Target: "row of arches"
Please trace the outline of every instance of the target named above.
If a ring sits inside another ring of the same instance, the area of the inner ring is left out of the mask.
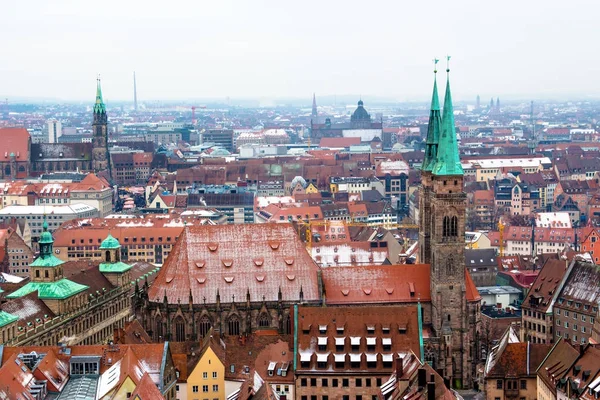
[[[173,322],[174,331],[174,335],[173,339],[178,342],[187,340],[187,335],[189,332],[188,324],[182,316],[177,316]],[[238,336],[243,333],[242,328],[241,317],[234,314],[227,319],[224,327],[227,335]],[[211,319],[208,315],[204,315],[199,320],[197,326],[197,334],[201,337],[206,336],[213,326]],[[164,340],[166,332],[166,325],[162,317],[157,317],[154,326],[154,336],[156,340]],[[259,328],[268,328],[272,326],[272,317],[267,313],[262,312],[258,317],[256,323]],[[285,322],[283,328],[285,333],[289,334],[291,331],[291,319],[289,315],[285,317]]]

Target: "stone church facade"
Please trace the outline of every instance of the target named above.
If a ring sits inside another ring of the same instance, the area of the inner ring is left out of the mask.
[[[273,330],[283,334],[291,333],[291,311],[297,305],[344,307],[331,301],[332,293],[327,291],[329,270],[321,270],[310,257],[291,225],[287,224],[186,226],[153,284],[136,290],[133,300],[136,317],[155,340],[164,341],[198,340],[211,329],[221,335],[242,336],[261,330]],[[420,194],[419,268],[428,270],[420,284],[430,288],[430,298],[407,297],[393,302],[371,297],[351,307],[370,307],[376,305],[412,304],[421,310],[421,318],[424,361],[428,363],[454,388],[470,388],[475,380],[476,366],[479,358],[477,329],[480,321],[479,310],[480,297],[464,265],[464,243],[466,196],[463,190],[463,173],[458,155],[449,82],[442,116],[435,83]],[[406,271],[405,278],[390,277],[381,279],[407,279],[401,284],[406,288],[410,279],[408,265],[395,265],[396,269]],[[367,270],[362,285],[392,286],[383,281],[374,283]],[[374,270],[382,266],[364,266]],[[352,268],[343,273],[353,274]]]

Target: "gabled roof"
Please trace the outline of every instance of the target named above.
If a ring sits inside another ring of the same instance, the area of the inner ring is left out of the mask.
[[[486,375],[487,378],[502,377],[506,378],[513,377],[526,377],[535,376],[537,369],[547,354],[552,345],[548,344],[542,344],[526,342],[524,343],[508,343],[504,349],[500,354],[497,362]]]
[[[0,368],[0,376],[7,377],[11,377],[8,379],[3,379],[2,385],[0,385],[0,398],[5,399],[34,400],[34,397],[29,392],[30,387],[34,380],[33,372],[20,360],[18,359],[17,354],[13,354],[4,362]]]
[[[556,385],[558,381],[562,379],[567,372],[569,368],[579,355],[579,351],[561,337],[559,338],[537,370],[537,376],[550,388],[556,393]]]
[[[131,398],[134,400],[164,400],[164,397],[160,391],[147,373],[145,373],[133,392],[131,394]]]
[[[52,391],[61,392],[69,380],[69,366],[65,361],[58,358],[54,349],[51,349],[36,366],[33,372],[37,378],[47,380],[51,386],[50,390]],[[41,373],[42,377],[38,375]]]
[[[0,128],[0,162],[9,162],[13,154],[17,162],[29,162],[29,153],[30,133],[24,128]]]

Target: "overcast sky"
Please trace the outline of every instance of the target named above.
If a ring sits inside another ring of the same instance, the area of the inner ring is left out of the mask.
[[[362,1],[305,0],[301,1],[221,0],[170,1],[98,0],[5,0],[0,3],[0,95],[71,100],[87,100],[94,97],[96,73],[101,73],[105,100],[132,99],[132,72],[136,70],[139,101],[151,99],[307,97],[309,103],[312,95],[357,94],[390,98],[398,101],[428,99],[432,80],[432,58],[451,54],[452,88],[456,99],[470,100],[480,93],[484,104],[492,97],[584,97],[600,95],[598,40],[600,36],[600,0],[486,0],[422,1],[418,0]]]

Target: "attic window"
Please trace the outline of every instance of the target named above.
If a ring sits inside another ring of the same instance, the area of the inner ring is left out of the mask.
[[[197,268],[203,268],[205,266],[205,262],[203,259],[202,261],[198,261],[195,263]]]
[[[293,281],[295,279],[295,275],[293,274],[287,274],[286,276],[288,280]]]
[[[289,266],[293,265],[294,261],[294,258],[292,257],[287,257],[289,258],[284,258],[285,263]]]
[[[232,266],[233,262],[233,260],[231,259],[223,259],[222,262],[224,266],[228,268]]]
[[[256,258],[253,260],[254,264],[258,267],[261,267],[263,265],[264,261],[264,259],[262,258]]]
[[[234,277],[232,276],[225,276],[224,279],[226,282],[227,283],[232,283],[234,279]]]
[[[269,241],[269,244],[273,251],[274,250],[278,250],[279,246],[280,246],[280,242],[278,241]]]
[[[173,281],[174,277],[175,276],[171,276],[166,278],[166,283],[169,283]]]
[[[366,295],[370,295],[372,291],[372,289],[370,288],[363,288],[363,291]]]
[[[210,251],[213,252],[217,250],[218,248],[218,243],[216,243],[212,242],[214,243],[209,243],[207,246]]]
[[[394,288],[387,288],[385,289],[388,294],[389,295],[390,295],[394,292]]]
[[[341,291],[344,296],[348,296],[349,292],[349,290],[347,289],[342,289]]]
[[[259,282],[263,282],[265,278],[265,276],[263,275],[258,275],[257,274],[256,279]]]
[[[206,280],[206,278],[204,277],[200,278],[196,278],[196,279],[199,284],[204,284]]]

